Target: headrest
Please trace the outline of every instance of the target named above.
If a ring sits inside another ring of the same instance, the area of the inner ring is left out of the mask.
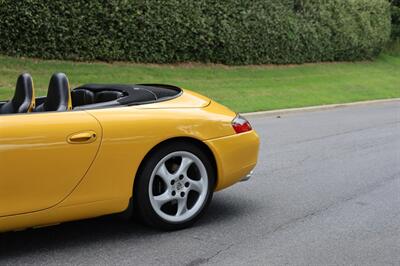
[[[16,112],[19,113],[25,113],[30,111],[34,108],[35,102],[34,87],[32,78],[30,74],[28,73],[22,73],[18,78],[17,80],[15,93],[12,100],[13,104],[17,109]]]
[[[49,85],[47,96],[45,101],[42,105],[37,107],[35,111],[66,111],[72,109],[72,103],[70,90],[69,83],[67,76],[63,73],[56,73],[52,75]]]
[[[34,107],[35,103],[34,89],[33,82],[31,75],[27,73],[24,73],[19,76],[17,80],[15,92],[13,97],[10,101],[3,105],[0,109],[0,114],[26,113],[31,111]]]

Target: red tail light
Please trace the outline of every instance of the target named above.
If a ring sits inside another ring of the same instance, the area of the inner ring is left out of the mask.
[[[246,132],[252,130],[251,124],[243,117],[239,115],[238,115],[233,119],[232,124],[232,126],[237,134]]]

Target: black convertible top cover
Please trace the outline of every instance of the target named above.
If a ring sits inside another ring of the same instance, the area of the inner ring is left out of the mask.
[[[74,106],[74,109],[88,109],[103,108],[121,105],[134,105],[157,102],[171,99],[179,96],[182,92],[182,90],[176,86],[160,84],[86,84],[76,88],[71,92],[85,90],[89,91],[95,95],[98,95],[106,93],[118,93],[119,97],[114,100],[103,102],[98,102],[91,104],[79,106]]]

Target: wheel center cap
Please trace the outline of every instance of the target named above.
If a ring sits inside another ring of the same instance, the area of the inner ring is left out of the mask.
[[[177,182],[176,186],[177,190],[181,190],[183,186],[184,185],[180,182]]]

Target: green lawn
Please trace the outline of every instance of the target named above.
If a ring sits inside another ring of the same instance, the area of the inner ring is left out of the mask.
[[[11,96],[18,74],[24,71],[31,73],[33,77],[37,94],[42,95],[46,93],[48,81],[52,73],[57,71],[64,72],[68,75],[72,87],[85,83],[164,83],[176,85],[202,93],[230,107],[236,111],[244,112],[308,106],[400,97],[400,53],[382,55],[373,62],[316,64],[293,66],[249,66],[231,67],[215,65],[140,65],[124,63],[107,64],[103,63],[80,63],[65,61],[48,61],[29,59],[19,59],[0,56],[0,99],[7,99]]]

